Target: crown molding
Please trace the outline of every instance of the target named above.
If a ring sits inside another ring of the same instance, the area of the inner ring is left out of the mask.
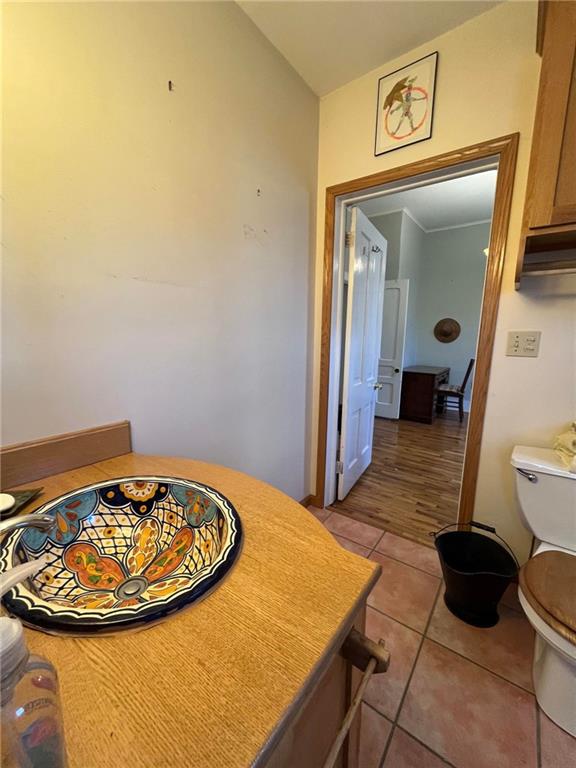
[[[492,219],[488,218],[469,222],[462,224],[452,225],[443,227],[433,228],[425,230],[428,233],[432,233],[449,230],[464,228],[478,225],[482,224],[491,223]]]
[[[490,218],[472,221],[461,224],[450,225],[441,227],[428,228],[424,226],[412,212],[406,207],[402,207],[367,217],[371,220],[387,216],[398,213],[403,213],[406,215],[426,234],[462,228],[479,225],[480,224],[491,223],[492,219]]]

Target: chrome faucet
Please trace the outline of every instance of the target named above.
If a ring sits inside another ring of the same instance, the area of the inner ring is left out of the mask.
[[[53,517],[43,514],[37,514],[31,513],[0,522],[0,538],[16,529],[31,527],[43,530],[48,530],[54,525],[55,521]]]

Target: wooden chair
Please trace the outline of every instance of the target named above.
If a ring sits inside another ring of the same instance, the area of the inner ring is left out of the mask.
[[[437,397],[436,414],[442,414],[447,409],[458,409],[460,422],[462,422],[464,417],[464,406],[463,408],[465,389],[474,366],[475,359],[471,357],[463,380],[460,385],[442,384],[436,388]]]

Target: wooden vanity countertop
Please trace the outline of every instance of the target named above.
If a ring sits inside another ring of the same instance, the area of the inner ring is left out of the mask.
[[[195,768],[242,768],[263,764],[326,668],[332,655],[340,646],[379,575],[379,565],[342,549],[310,512],[273,487],[235,471],[203,462],[130,453],[40,480],[45,492],[26,512],[59,495],[95,482],[131,475],[161,475],[188,478],[210,485],[229,498],[241,517],[244,533],[242,553],[229,573],[211,595],[148,629],[92,638],[53,636],[27,628],[29,649],[50,659],[58,669],[64,713],[69,768],[189,766]]]

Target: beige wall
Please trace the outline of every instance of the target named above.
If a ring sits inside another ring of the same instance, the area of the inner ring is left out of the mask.
[[[234,3],[77,3],[71,4],[7,4],[4,9],[4,278],[3,443],[8,443],[126,418],[132,422],[136,450],[191,456],[240,468],[301,499],[309,490],[306,409],[310,398],[308,348],[311,302],[311,240],[317,165],[317,98]]]
[[[531,279],[518,294],[514,289],[514,265],[517,253],[540,63],[535,51],[536,3],[509,2],[498,7],[330,94],[321,100],[315,320],[315,393],[313,425],[317,425],[321,280],[325,188],[330,185],[513,132],[520,132],[520,144],[506,261],[483,440],[475,518],[494,522],[523,558],[528,553],[529,537],[519,522],[512,473],[507,462],[514,443],[546,445],[560,428],[573,417],[576,404],[575,365],[576,277]],[[373,154],[377,78],[435,50],[439,50],[439,60],[433,135],[431,139],[376,158]],[[512,359],[504,356],[507,329],[539,329],[543,331],[541,354],[538,359]]]
[[[536,5],[506,3],[327,96],[321,101],[313,394],[310,398],[307,353],[310,295],[309,232],[316,179],[317,99],[234,4],[5,4],[4,150],[3,443],[17,441],[127,417],[132,420],[137,450],[188,455],[229,464],[262,477],[298,498],[309,490],[307,469],[316,459],[307,455],[306,415],[312,403],[312,428],[316,429],[324,191],[328,185],[511,132],[522,134],[480,472],[476,517],[495,522],[523,556],[529,539],[519,524],[508,455],[514,442],[544,444],[574,415],[575,278],[535,280],[516,294],[513,281],[539,67],[534,49]],[[433,139],[377,158],[372,155],[377,77],[435,50],[440,53]],[[542,329],[542,353],[536,361],[505,358],[505,333],[510,328]]]

